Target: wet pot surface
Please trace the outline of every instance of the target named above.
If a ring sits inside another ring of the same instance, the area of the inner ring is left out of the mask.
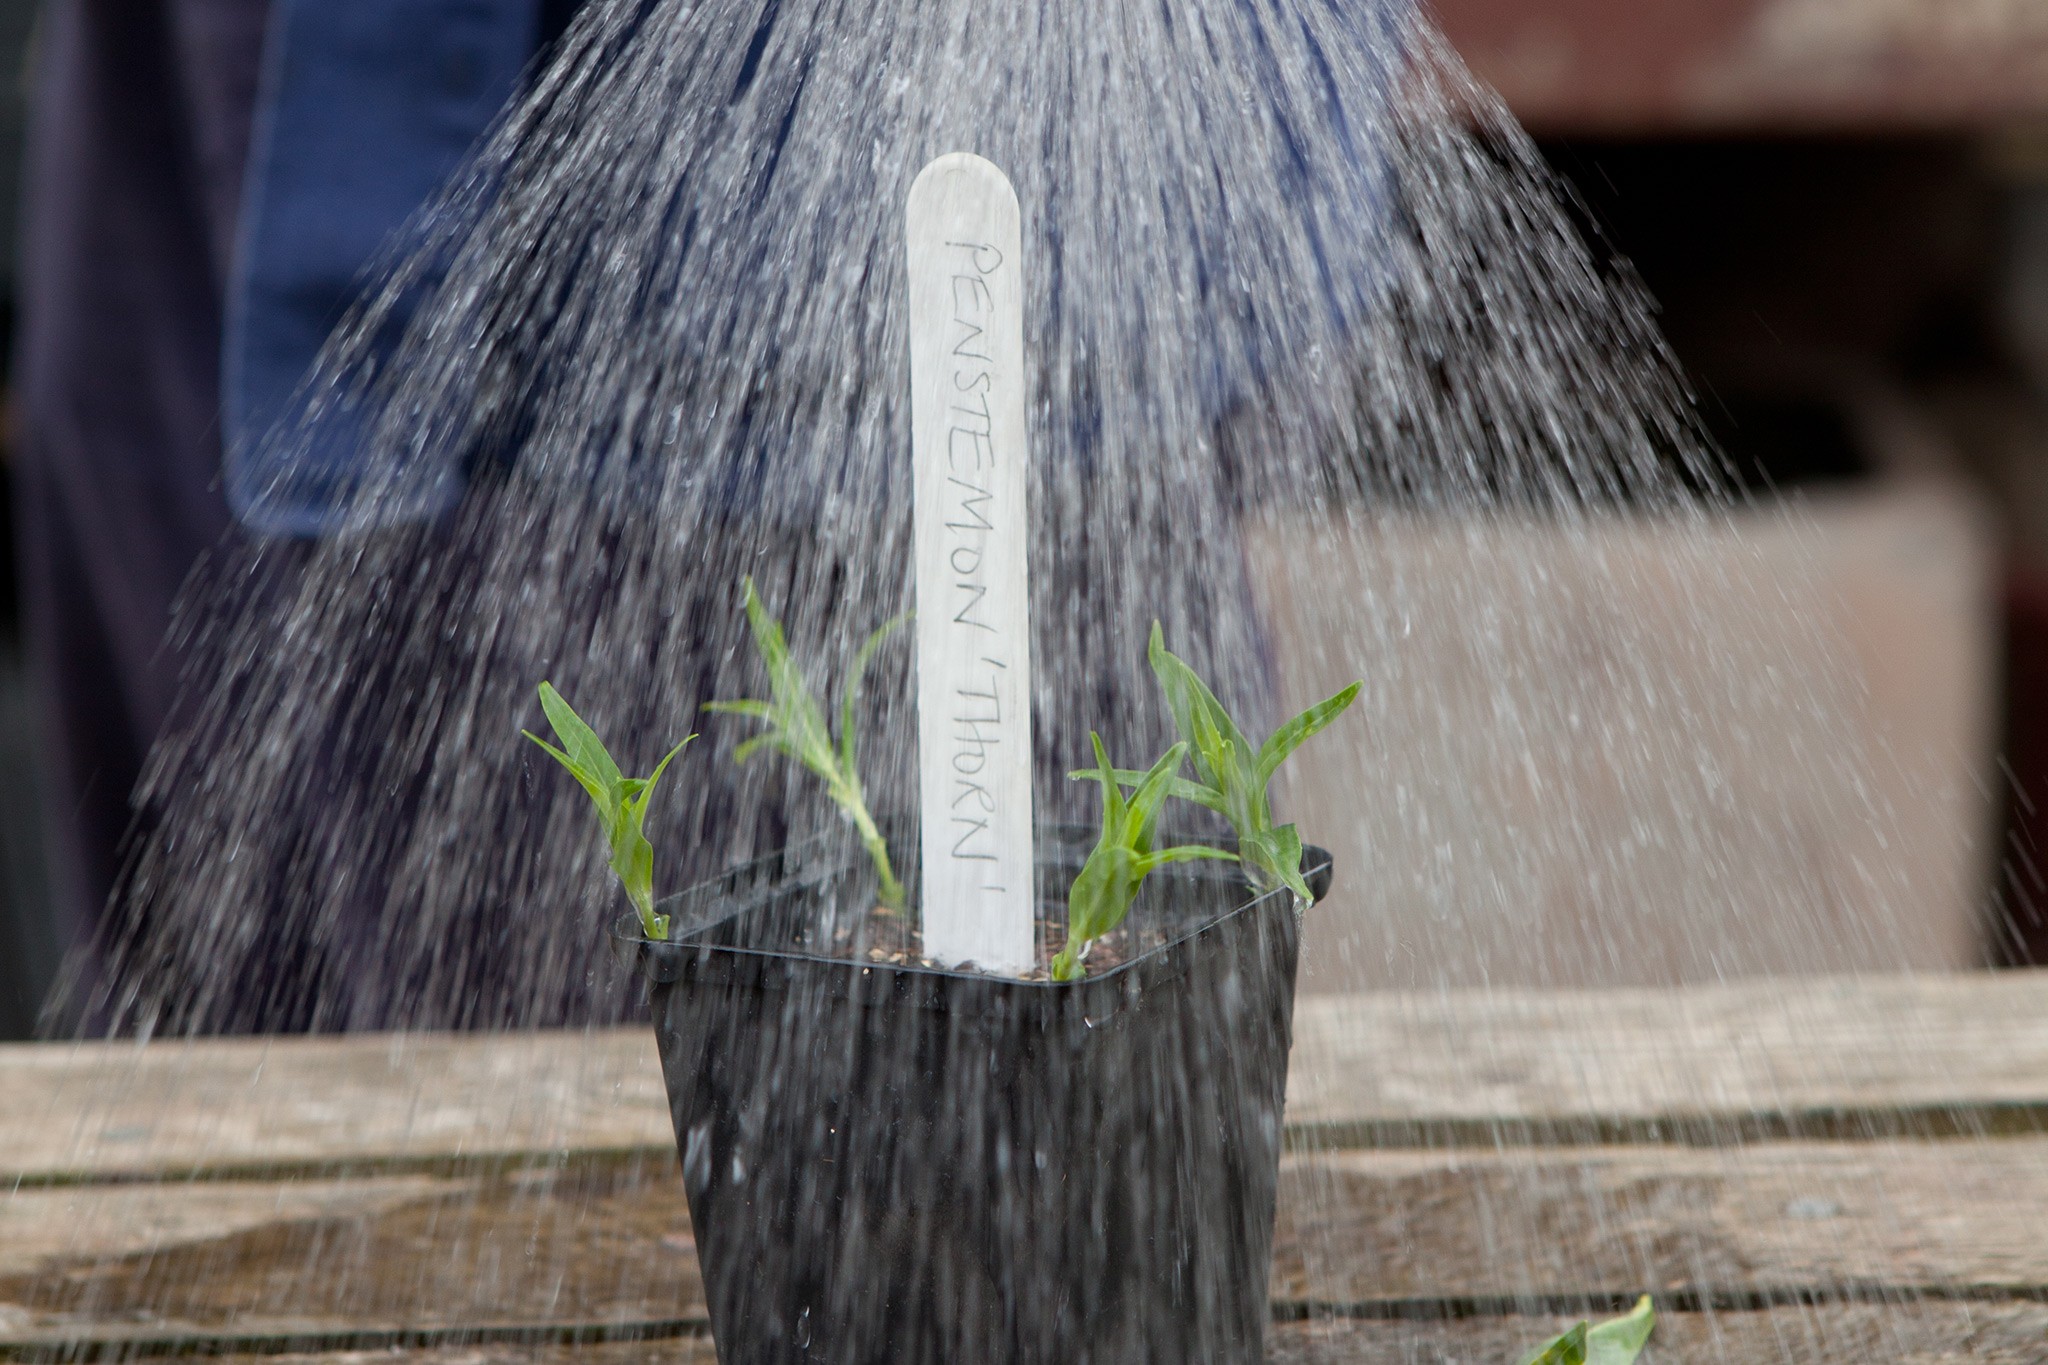
[[[1079,984],[1025,981],[829,957],[818,951],[839,921],[870,909],[859,864],[840,853],[798,849],[672,899],[677,939],[649,944],[627,919],[616,934],[621,953],[652,980],[651,1001],[719,1356],[726,1365],[778,1362],[902,1365],[906,1362],[1254,1362],[1261,1356],[1298,937],[1297,911],[1285,893],[1254,898],[1223,864],[1189,864],[1155,873],[1132,916],[1146,951]],[[1040,886],[1064,887],[1086,846],[1069,837],[1042,852]],[[1316,893],[1328,883],[1328,856],[1310,851]]]

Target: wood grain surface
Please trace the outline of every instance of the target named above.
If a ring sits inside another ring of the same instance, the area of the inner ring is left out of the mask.
[[[1777,1143],[1721,1149],[1647,1146],[1488,1152],[1355,1152],[1291,1161],[1285,1166],[1273,1285],[1277,1300],[1344,1307],[1411,1299],[1478,1304],[1498,1299],[1565,1301],[1576,1295],[1624,1302],[1640,1291],[1730,1306],[1841,1295],[1875,1287],[1903,1292],[2033,1294],[2048,1292],[2048,1139],[1919,1143]]]
[[[1873,1297],[2027,1302],[2048,1298],[2048,1138],[1897,1143],[1777,1143],[1719,1150],[1675,1146],[1291,1155],[1284,1164],[1272,1294],[1282,1315],[1436,1319],[1587,1307],[1651,1291],[1670,1305],[1730,1312]],[[592,1160],[489,1177],[72,1186],[17,1192],[0,1228],[34,1228],[0,1267],[0,1345],[17,1352],[85,1341],[207,1343],[432,1339],[436,1334],[667,1334],[704,1320],[686,1203],[672,1157]]]
[[[1641,1365],[1761,1365],[1765,1362],[1811,1365],[2036,1365],[2048,1359],[2048,1307],[2030,1304],[1988,1306],[1909,1302],[1885,1305],[1814,1306],[1731,1313],[1664,1313]],[[1275,1323],[1267,1335],[1270,1365],[1509,1365],[1574,1320],[1554,1315],[1509,1316],[1432,1321],[1338,1319]],[[220,1357],[224,1365],[565,1365],[716,1365],[715,1349],[701,1332],[620,1341],[567,1344],[557,1341],[491,1341],[442,1346],[373,1346]],[[58,1359],[53,1353],[9,1352],[15,1359]],[[111,1352],[64,1357],[68,1359],[116,1359]]]
[[[1298,1140],[1341,1145],[1647,1140],[1860,1135],[1863,1131],[2031,1131],[2048,1124],[2048,971],[1988,975],[1771,980],[1678,990],[1454,992],[1305,997],[1298,1004],[1287,1116]],[[382,1037],[0,1046],[0,1186],[120,1178],[261,1175],[375,1167],[441,1170],[543,1159],[554,1152],[662,1152],[673,1140],[650,1030],[631,1029],[587,1034]]]
[[[1309,998],[1300,1004],[1273,1276],[1273,1361],[1508,1361],[1566,1321],[1652,1291],[1665,1315],[1650,1361],[2048,1361],[2048,974],[1761,982],[1671,991],[1458,993]],[[0,1360],[117,1359],[183,1354],[430,1365],[712,1360],[690,1229],[650,1036],[638,1029],[585,1035],[261,1040],[0,1048],[0,1326]]]
[[[246,1173],[375,1163],[478,1164],[548,1152],[663,1148],[673,1140],[652,1030],[637,1028],[589,1033],[210,1040],[201,1042],[9,1045],[0,1048],[0,1151],[0,1182]]]
[[[1479,1141],[1518,1140],[1533,1126],[1589,1136],[1726,1138],[1732,1130],[1761,1129],[1760,1136],[1853,1136],[1921,1125],[1940,1131],[2041,1130],[2048,1108],[2048,971],[2001,974],[1765,979],[1719,986],[1605,991],[1463,991],[1303,998],[1297,1005],[1287,1118],[1294,1128],[1372,1143],[1432,1124],[1451,1137],[1477,1132]]]

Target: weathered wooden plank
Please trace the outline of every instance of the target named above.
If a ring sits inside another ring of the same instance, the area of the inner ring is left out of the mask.
[[[0,1274],[0,1345],[16,1349],[53,1342],[321,1338],[546,1328],[552,1331],[701,1322],[704,1313],[685,1201],[672,1154],[657,1162],[615,1161],[564,1169],[529,1169],[490,1179],[359,1182],[375,1189],[350,1202],[323,1184],[208,1182],[175,1186],[123,1184],[19,1191],[13,1199],[48,1206],[68,1200],[61,1214],[104,1239],[95,1253],[84,1234],[25,1273]],[[138,1249],[121,1215],[128,1210],[151,1210],[168,1234]],[[221,1213],[259,1206],[266,1196],[277,1202],[278,1215],[262,1222]],[[164,1218],[162,1208],[181,1195],[195,1213],[189,1219]]]
[[[2036,1305],[1974,1305],[1907,1303],[1882,1306],[1819,1306],[1718,1314],[1664,1313],[1643,1359],[1644,1365],[1775,1365],[1954,1365],[1965,1360],[1980,1365],[2041,1365],[2048,1360],[2048,1308]],[[1535,1345],[1571,1325],[1569,1320],[1511,1316],[1439,1323],[1346,1321],[1278,1326],[1269,1337],[1268,1360],[1274,1365],[1447,1365],[1513,1365]]]
[[[0,1184],[57,1178],[252,1173],[339,1165],[467,1160],[479,1163],[566,1150],[653,1150],[673,1141],[651,1029],[503,1035],[388,1035],[339,1038],[240,1039],[152,1044],[53,1044],[0,1046],[0,1169]]]
[[[1681,1293],[1709,1302],[1747,1303],[1812,1293],[1860,1292],[1862,1287],[2031,1295],[2048,1285],[2048,1139],[1899,1144],[1785,1143],[1726,1149],[1651,1146],[1494,1152],[1358,1152],[1292,1160],[1285,1168],[1273,1287],[1277,1300],[1346,1306],[1402,1300],[1564,1300],[1588,1294],[1623,1300],[1636,1292]]]
[[[2048,1362],[2048,1306],[1905,1303],[1890,1305],[1829,1305],[1733,1313],[1663,1313],[1643,1365],[1723,1365],[1727,1362],[1796,1362],[1800,1365],[2038,1365]],[[1436,1321],[1337,1320],[1277,1323],[1269,1330],[1268,1361],[1273,1365],[1509,1365],[1535,1345],[1571,1324],[1565,1317],[1507,1315],[1475,1319]],[[715,1350],[706,1336],[693,1334],[577,1345],[555,1342],[487,1341],[435,1347],[391,1348],[366,1337],[352,1344],[356,1349],[223,1357],[222,1365],[255,1365],[282,1360],[287,1365],[366,1365],[368,1348],[382,1365],[715,1365]],[[36,1359],[31,1352],[6,1352],[18,1358]]]
[[[102,1261],[219,1239],[281,1223],[326,1221],[376,1215],[425,1199],[450,1197],[476,1188],[474,1183],[418,1175],[342,1181],[255,1182],[31,1188],[0,1196],[0,1277],[30,1274],[53,1264]]]
[[[2027,1128],[2048,1117],[2048,971],[1982,975],[1765,981],[1677,990],[1400,994],[1302,998],[1289,1088],[1289,1121],[1299,1135],[1338,1145],[1639,1138],[1844,1133],[1896,1116],[1954,1130]],[[429,1036],[0,1047],[0,1185],[129,1176],[257,1174],[340,1166],[480,1164],[571,1151],[663,1151],[673,1140],[650,1030],[469,1037]]]
[[[2048,972],[1946,976],[1784,979],[1678,989],[1549,992],[1519,991],[1312,997],[1298,1001],[1288,1109],[1289,1125],[1339,1141],[1377,1141],[1435,1124],[1444,1137],[1519,1140],[1531,1125],[1629,1138],[1674,1134],[1724,1138],[1760,1116],[1777,1120],[1761,1129],[1855,1137],[1860,1121],[1880,1125],[1899,1115],[1968,1133],[1977,1124],[2008,1130],[2036,1126],[2048,1108]]]
[[[1680,1146],[1294,1155],[1285,1160],[1272,1292],[1281,1313],[1383,1318],[1474,1315],[1625,1299],[1646,1289],[1680,1305],[1738,1309],[1809,1301],[1942,1295],[1995,1303],[2048,1297],[2048,1138],[1927,1143],[1784,1143],[1721,1151]],[[490,1177],[369,1179],[354,1199],[333,1182],[119,1184],[23,1191],[20,1224],[40,1226],[36,1207],[81,1229],[0,1276],[0,1348],[18,1352],[80,1342],[183,1343],[380,1340],[475,1334],[673,1333],[702,1323],[704,1311],[681,1184],[672,1159],[598,1161]],[[253,1217],[267,1199],[277,1216]],[[159,1234],[132,1230],[148,1218]]]

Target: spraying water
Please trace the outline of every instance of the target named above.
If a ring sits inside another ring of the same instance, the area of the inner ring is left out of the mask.
[[[1047,816],[1081,811],[1065,781],[1095,727],[1121,752],[1157,751],[1163,723],[1138,664],[1151,619],[1257,721],[1277,711],[1246,527],[1278,516],[1302,545],[1321,537],[1299,514],[1588,517],[1614,508],[1696,519],[1713,478],[1673,367],[1628,280],[1577,236],[1534,152],[1408,10],[1392,5],[1026,7],[1005,20],[953,3],[904,4],[877,15],[784,0],[760,5],[595,5],[457,186],[427,214],[266,446],[230,458],[261,516],[324,515],[336,532],[307,547],[229,548],[205,572],[180,625],[199,660],[186,714],[152,762],[141,796],[153,826],[129,877],[96,1019],[157,1029],[539,1023],[622,1009],[612,985],[586,981],[605,903],[572,800],[511,741],[548,676],[629,755],[695,725],[701,701],[751,694],[736,585],[750,571],[805,656],[834,659],[907,603],[909,496],[901,209],[916,171],[942,151],[972,147],[1008,169],[1023,202],[1028,291],[1038,794]],[[828,816],[766,768],[735,777],[717,730],[672,779],[656,824],[665,887],[686,884]],[[907,656],[896,650],[876,662],[861,742],[877,806],[913,808]]]
[[[1398,889],[1445,906],[1447,923],[1527,942],[1514,840],[1444,838],[1442,814],[1513,833],[1496,809],[1560,762],[1612,768],[1639,820],[1625,831],[1550,821],[1621,898],[1677,867],[1725,912],[1670,951],[1742,967],[1751,925],[1802,936],[1869,934],[1868,960],[1894,960],[1897,946],[1818,907],[1889,894],[1883,867],[1853,888],[1741,884],[1737,831],[1771,829],[1784,810],[1737,808],[1694,716],[1713,711],[1794,717],[1797,742],[1770,758],[1878,811],[1836,719],[1841,680],[1789,662],[1779,642],[1708,637],[1673,670],[1625,607],[1644,577],[1669,575],[1674,618],[1784,609],[1713,553],[1730,507],[1681,380],[1627,269],[1586,238],[1530,143],[1406,4],[1297,0],[1098,0],[990,7],[948,0],[851,7],[834,0],[610,0],[590,6],[457,185],[421,217],[267,444],[232,454],[230,474],[264,515],[329,523],[315,543],[226,546],[197,578],[178,626],[197,661],[186,706],[142,784],[146,828],[82,999],[94,1028],[152,1031],[541,1025],[629,1017],[636,1002],[599,947],[614,909],[579,794],[517,739],[549,677],[632,763],[703,727],[649,822],[661,889],[683,887],[837,818],[813,792],[770,767],[732,767],[733,734],[697,708],[760,690],[738,603],[749,574],[805,659],[849,659],[865,634],[909,605],[911,485],[902,210],[918,169],[954,150],[989,157],[1016,182],[1027,274],[1035,792],[1041,821],[1087,812],[1064,773],[1085,763],[1089,729],[1142,767],[1169,730],[1142,666],[1151,621],[1262,731],[1312,695],[1274,660],[1369,659],[1363,725],[1400,724],[1421,756],[1389,784],[1385,736],[1360,741],[1347,803],[1292,812],[1311,839],[1439,847],[1438,874]],[[863,778],[878,809],[916,809],[910,651],[878,657],[861,708]],[[1596,696],[1511,621],[1515,593],[1570,593],[1606,622]],[[1520,751],[1499,754],[1499,785],[1432,789],[1442,772],[1466,771],[1441,688],[1482,689]],[[1568,583],[1537,582],[1515,546],[1534,529],[1587,548],[1593,569]],[[1450,529],[1434,560],[1326,596],[1413,528]],[[1459,672],[1420,675],[1407,650],[1419,617],[1454,646]],[[1659,527],[1657,563],[1616,551],[1612,527]],[[1305,612],[1345,638],[1285,633]],[[1337,873],[1371,893],[1378,861]],[[1592,944],[1623,965],[1642,944]],[[1454,958],[1463,928],[1427,946]]]

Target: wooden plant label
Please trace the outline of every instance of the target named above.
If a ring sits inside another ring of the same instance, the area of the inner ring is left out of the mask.
[[[920,913],[926,953],[944,963],[1019,975],[1034,966],[1034,884],[1026,434],[1019,204],[1001,170],[980,157],[955,153],[927,165],[912,186],[907,207],[921,809],[923,848]]]

